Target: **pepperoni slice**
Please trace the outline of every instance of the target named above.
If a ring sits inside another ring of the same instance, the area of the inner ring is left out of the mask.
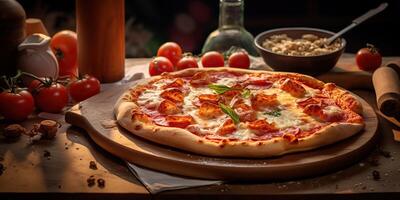
[[[194,74],[190,81],[190,84],[194,86],[200,86],[207,85],[211,83],[209,74],[206,72],[198,72]]]
[[[248,89],[266,89],[270,88],[273,84],[274,83],[265,79],[257,79],[251,78],[253,79],[249,79],[244,82],[243,85],[244,86]]]
[[[215,94],[202,94],[198,96],[199,101],[202,103],[207,102],[217,104],[220,99],[220,96]]]
[[[303,97],[306,91],[304,87],[300,84],[295,81],[294,81],[290,79],[285,79],[282,84],[281,87],[281,89],[289,93],[293,96],[298,97]]]
[[[264,119],[260,119],[255,121],[247,123],[247,127],[252,130],[255,130],[257,135],[262,135],[269,132],[274,132],[279,130],[276,128],[274,123],[269,123],[265,120]]]
[[[273,107],[278,105],[279,103],[277,99],[277,95],[276,94],[268,95],[263,93],[259,93],[251,97],[251,101],[253,109],[258,110],[260,110],[266,107]]]
[[[151,121],[150,117],[141,111],[136,109],[135,109],[133,110],[132,111],[132,118],[133,120],[137,120],[143,122],[149,122]]]
[[[217,134],[219,135],[223,135],[221,136],[233,133],[235,130],[236,132],[236,127],[232,120],[233,119],[227,119],[222,126],[218,129]]]
[[[233,107],[236,113],[239,115],[240,121],[244,122],[249,121],[255,121],[257,118],[256,112],[252,109],[252,107],[242,102],[238,101],[239,102],[235,103]]]
[[[173,88],[182,88],[184,84],[184,80],[180,78],[175,79],[173,82],[172,82],[162,87],[162,89]]]
[[[223,114],[222,111],[218,105],[212,103],[206,102],[204,104],[203,102],[199,108],[198,115],[204,118],[210,119],[211,118],[215,118],[222,115]]]
[[[169,100],[164,100],[159,104],[158,109],[158,111],[163,114],[171,115],[176,114],[181,112],[181,109],[173,102]]]
[[[171,101],[177,103],[182,103],[184,99],[184,96],[182,91],[176,88],[171,88],[166,90],[165,90],[159,95],[163,98]]]
[[[172,127],[185,128],[194,122],[193,118],[189,115],[185,116],[166,116],[166,120],[168,123],[168,125]]]

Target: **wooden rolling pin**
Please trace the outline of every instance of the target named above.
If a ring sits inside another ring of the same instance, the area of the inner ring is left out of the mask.
[[[383,67],[378,68],[373,74],[372,79],[376,95],[378,109],[384,114],[388,116],[392,116],[394,117],[399,116],[400,110],[400,82],[399,78],[400,74],[400,61],[392,62]]]

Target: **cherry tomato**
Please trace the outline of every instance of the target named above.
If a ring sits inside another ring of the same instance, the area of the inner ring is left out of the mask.
[[[53,82],[53,83],[40,84],[39,86],[35,88],[36,93],[34,93],[34,97],[37,108],[45,112],[56,113],[57,113],[61,112],[63,108],[67,105],[68,101],[68,92],[66,88],[62,85],[58,83]],[[34,88],[34,86],[30,86],[29,88]],[[34,85],[34,82],[30,83]]]
[[[181,58],[182,56],[182,50],[180,46],[176,43],[174,42],[167,42],[160,46],[157,53],[157,56],[160,56],[168,58],[172,63],[175,66]]]
[[[71,97],[74,101],[79,102],[84,100],[99,93],[100,91],[100,83],[98,79],[92,76],[86,75],[81,79],[79,79],[73,82],[69,85],[69,92]]]
[[[239,68],[248,69],[250,66],[250,59],[247,53],[248,52],[242,51],[238,51],[233,53],[229,56],[228,63],[229,63],[229,67]]]
[[[28,91],[24,90],[20,90],[16,92],[4,91],[0,93],[0,114],[7,119],[15,121],[21,121],[25,119],[33,112],[34,108],[34,100],[32,96]]]
[[[174,69],[173,65],[170,60],[164,57],[156,57],[150,62],[149,67],[149,74],[152,76],[159,75],[164,72],[170,72],[174,71]]]
[[[198,64],[196,58],[192,56],[185,56],[181,59],[180,59],[176,66],[176,69],[179,70],[190,68],[198,68]]]
[[[224,65],[224,58],[222,54],[216,51],[209,51],[211,52],[206,52],[201,58],[201,62],[204,68],[205,67],[223,67]]]
[[[381,54],[378,51],[373,45],[367,44],[367,47],[359,50],[356,55],[356,62],[358,66],[361,70],[369,71],[373,71],[379,67],[381,66],[382,60]]]
[[[67,75],[76,77],[78,73],[77,68],[77,35],[74,31],[64,30],[57,33],[52,37],[50,46],[56,57],[58,61],[59,67],[59,76],[65,76]]]

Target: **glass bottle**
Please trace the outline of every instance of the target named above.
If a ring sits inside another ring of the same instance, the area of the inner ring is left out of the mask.
[[[246,50],[249,54],[254,56],[258,56],[258,53],[254,45],[254,37],[244,28],[243,23],[244,0],[220,0],[219,26],[217,30],[213,31],[208,37],[202,49],[202,53],[209,51],[214,50],[222,52],[229,50],[233,46],[240,47]]]

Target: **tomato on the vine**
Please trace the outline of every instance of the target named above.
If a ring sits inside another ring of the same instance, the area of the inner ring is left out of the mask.
[[[228,60],[229,66],[230,67],[239,68],[248,69],[250,66],[250,59],[248,54],[244,50],[240,50],[240,51],[235,52],[230,55]]]
[[[157,54],[157,56],[161,56],[166,58],[170,60],[173,65],[176,66],[179,60],[181,59],[182,55],[182,49],[177,43],[173,42],[167,42],[165,43],[159,47]]]
[[[59,65],[59,76],[67,76],[65,75],[73,76],[77,76],[77,35],[75,32],[68,30],[64,30],[57,33],[52,37],[50,46],[56,57]]]
[[[198,68],[198,64],[196,58],[192,56],[188,55],[190,56],[185,56],[179,60],[179,61],[176,66],[176,69],[179,70],[190,68]]]
[[[7,90],[0,93],[0,113],[4,118],[15,121],[21,121],[25,119],[33,112],[34,108],[34,100],[32,96],[29,92],[25,90],[21,90],[17,89],[17,90],[13,92],[11,91],[7,91]]]
[[[356,57],[356,62],[358,66],[361,70],[369,71],[373,71],[380,67],[382,62],[382,56],[374,46],[370,44],[367,44],[367,47],[361,49],[357,52]]]
[[[98,79],[92,76],[86,75],[82,78],[74,81],[69,85],[69,93],[71,97],[74,101],[79,102],[84,100],[99,93],[100,91],[100,83]]]
[[[201,58],[201,62],[204,68],[205,67],[223,67],[224,65],[224,58],[222,54],[216,51],[208,51],[210,52],[206,52]]]
[[[164,72],[173,72],[174,70],[173,64],[172,64],[170,60],[164,57],[155,57],[149,64],[149,74],[152,76],[159,75]]]
[[[67,105],[68,101],[68,92],[66,88],[64,86],[59,83],[54,82],[50,80],[50,81],[46,79],[46,80],[42,82],[38,85],[35,87],[36,86],[31,86],[28,88],[34,88],[34,90],[33,94],[37,108],[45,112],[56,113],[57,113],[61,112],[63,108]],[[33,82],[32,81],[31,85],[37,83]]]

